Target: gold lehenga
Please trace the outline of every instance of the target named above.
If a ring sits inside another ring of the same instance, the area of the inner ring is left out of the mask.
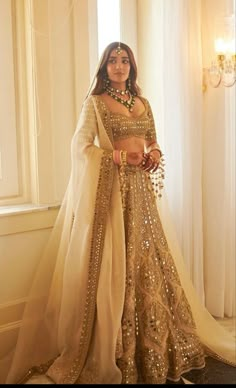
[[[126,247],[126,284],[124,308],[122,319],[122,334],[119,338],[118,349],[120,349],[120,355],[117,360],[118,365],[122,371],[122,383],[134,383],[141,382],[149,384],[165,383],[166,379],[178,381],[182,373],[194,368],[204,367],[205,363],[204,352],[197,334],[190,307],[180,283],[179,277],[164,234],[156,206],[156,202],[148,174],[137,167],[126,166],[126,189],[124,194],[125,204],[124,216]]]

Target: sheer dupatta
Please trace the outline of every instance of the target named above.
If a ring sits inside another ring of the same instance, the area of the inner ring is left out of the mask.
[[[121,373],[116,365],[115,356],[116,343],[122,315],[125,287],[125,247],[122,209],[117,168],[113,163],[112,154],[113,147],[97,114],[93,97],[88,97],[84,104],[72,143],[71,153],[72,157],[72,172],[66,193],[55,225],[36,274],[25,310],[16,347],[8,357],[0,362],[0,383],[17,383],[34,366],[41,366],[41,370],[47,370],[47,375],[57,383],[73,383],[90,379],[97,382],[121,383]],[[99,146],[94,145],[94,141],[98,141]]]

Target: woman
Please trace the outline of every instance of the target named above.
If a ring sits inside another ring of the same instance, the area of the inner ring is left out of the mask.
[[[69,184],[50,241],[40,264],[24,314],[23,323],[15,349],[2,363],[1,382],[13,383],[27,380],[33,373],[45,373],[53,383],[150,383],[154,384],[165,383],[167,379],[178,381],[184,372],[205,367],[205,355],[210,354],[232,365],[234,361],[234,345],[230,335],[221,328],[200,304],[187,277],[177,250],[170,249],[171,239],[167,240],[160,217],[152,184],[153,177],[157,173],[157,192],[159,196],[162,185],[163,171],[162,154],[156,139],[156,133],[151,108],[147,100],[142,97],[136,82],[137,70],[133,54],[130,48],[122,43],[114,42],[106,48],[96,71],[96,81],[84,103],[76,131],[72,141],[72,169]]]

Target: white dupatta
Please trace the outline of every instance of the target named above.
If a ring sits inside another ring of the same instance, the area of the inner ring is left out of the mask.
[[[121,383],[121,373],[116,365],[115,354],[117,338],[120,327],[123,308],[125,287],[125,249],[123,216],[117,167],[113,164],[112,153],[113,147],[102,124],[94,99],[91,95],[85,101],[72,142],[72,171],[67,190],[54,228],[38,269],[25,311],[16,347],[5,364],[5,372],[0,368],[1,382],[16,383],[26,374],[32,366],[41,366],[41,371],[48,369],[47,375],[57,383],[76,383],[79,377],[79,382]],[[94,145],[95,140],[100,146]]]

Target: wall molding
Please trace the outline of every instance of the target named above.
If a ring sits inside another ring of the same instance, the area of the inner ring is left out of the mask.
[[[27,299],[28,298],[24,297],[18,299],[1,304],[0,305],[0,333],[18,328],[20,327],[22,315]]]
[[[14,234],[18,233],[22,233],[31,231],[44,229],[51,228],[54,226],[57,215],[59,210],[59,205],[51,208],[47,207],[41,208],[39,207],[34,209],[27,212],[16,211],[11,214],[5,214],[1,215],[0,220],[0,237]]]

